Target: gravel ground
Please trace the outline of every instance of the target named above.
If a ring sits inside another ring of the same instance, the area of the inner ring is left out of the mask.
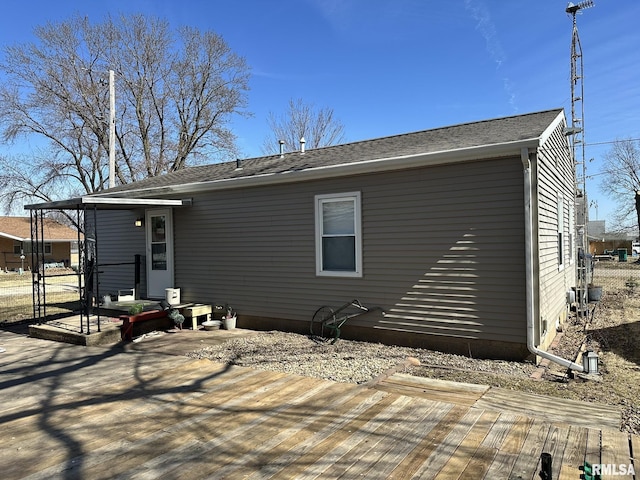
[[[296,374],[348,383],[365,383],[375,378],[388,370],[401,364],[409,357],[417,358],[421,365],[430,365],[450,369],[470,369],[476,372],[491,372],[506,375],[528,376],[536,367],[532,364],[471,359],[463,356],[446,354],[429,350],[344,340],[340,339],[334,344],[314,340],[308,336],[290,333],[271,331],[231,340],[221,345],[208,347],[188,354],[191,358],[207,358],[217,362]]]

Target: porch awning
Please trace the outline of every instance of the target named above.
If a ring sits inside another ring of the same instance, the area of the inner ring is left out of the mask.
[[[25,210],[57,210],[82,209],[87,207],[105,210],[125,209],[147,207],[172,207],[191,206],[192,199],[182,199],[178,200],[172,199],[144,198],[111,197],[89,196],[83,196],[64,200],[25,205]]]

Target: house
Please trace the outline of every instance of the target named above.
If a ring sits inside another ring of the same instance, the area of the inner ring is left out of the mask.
[[[0,216],[0,268],[5,271],[9,270],[30,269],[32,260],[31,255],[31,222],[29,217]],[[53,220],[45,218],[40,235],[43,240],[45,266],[58,266],[69,267],[78,265],[78,231]]]
[[[336,307],[355,298],[365,305],[381,307],[385,313],[373,312],[348,320],[341,337],[432,348],[480,357],[522,358],[545,350],[568,315],[570,292],[576,285],[574,236],[575,176],[562,108],[446,127],[316,149],[194,167],[107,190],[99,194],[26,207],[34,210],[81,209],[86,212],[88,235],[95,235],[99,263],[112,264],[137,255],[146,255],[146,275],[141,275],[140,296],[163,298],[166,288],[180,288],[182,301],[229,304],[238,311],[238,327],[308,332],[310,319],[321,305]],[[105,270],[99,282],[103,292],[132,286],[131,274]]]
[[[587,224],[587,229],[589,237],[589,253],[602,259],[606,259],[608,254],[615,254],[617,257],[619,249],[626,249],[628,255],[637,257],[640,252],[640,245],[635,240],[638,236],[634,233],[629,233],[617,231],[609,232],[606,229],[606,220],[590,220]]]

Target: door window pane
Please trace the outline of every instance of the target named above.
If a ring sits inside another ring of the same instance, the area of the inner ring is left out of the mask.
[[[158,243],[156,244],[152,244],[151,248],[152,250],[152,270],[167,270],[167,266],[166,243]]]
[[[167,270],[167,256],[166,233],[166,219],[164,215],[151,216],[151,241],[152,261],[151,266],[152,270]]]
[[[151,216],[152,230],[151,228],[152,237],[151,242],[166,242],[165,225],[165,216]]]

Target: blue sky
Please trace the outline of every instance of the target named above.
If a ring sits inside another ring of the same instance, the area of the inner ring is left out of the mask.
[[[248,107],[254,116],[233,122],[243,156],[261,156],[261,146],[268,132],[267,114],[283,112],[290,98],[300,98],[319,107],[331,107],[345,126],[347,142],[472,121],[561,107],[570,115],[569,59],[572,28],[571,18],[565,13],[567,1],[481,0],[143,0],[60,0],[4,1],[0,24],[0,46],[31,41],[34,26],[67,19],[76,12],[100,22],[106,14],[144,13],[167,19],[173,27],[187,25],[219,32],[235,52],[245,57],[253,72]],[[585,134],[588,177],[587,191],[592,203],[598,203],[597,219],[605,219],[618,208],[598,191],[600,160],[614,139],[640,138],[640,16],[640,3],[636,0],[595,0],[595,5],[577,17],[585,67]],[[596,219],[595,204],[590,211],[591,219]]]

